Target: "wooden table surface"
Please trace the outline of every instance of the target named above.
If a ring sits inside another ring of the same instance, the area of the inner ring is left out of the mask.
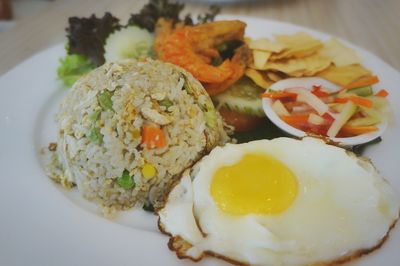
[[[400,9],[400,0],[261,0],[257,2],[252,1],[245,3],[227,6],[223,7],[222,13],[253,16],[289,22],[315,29],[343,38],[374,53],[400,71],[400,20],[398,16]],[[69,16],[87,16],[93,13],[102,15],[105,11],[109,11],[124,21],[128,18],[130,13],[135,13],[148,0],[56,0],[49,3],[47,8],[43,10],[41,14],[22,19],[10,30],[0,33],[0,75],[4,73],[33,54],[48,47],[64,41],[66,36],[64,30]],[[202,5],[193,0],[187,2],[187,10],[193,13],[198,13],[207,9],[207,5]]]

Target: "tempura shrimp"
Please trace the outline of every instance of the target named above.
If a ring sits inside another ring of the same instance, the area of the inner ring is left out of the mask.
[[[220,21],[193,26],[185,26],[179,25],[174,28],[172,22],[162,19],[157,24],[155,48],[157,55],[159,59],[168,62],[178,65],[190,72],[196,78],[203,83],[207,91],[212,95],[219,93],[223,91],[242,76],[244,72],[248,58],[248,47],[237,48],[232,59],[227,59],[218,66],[211,65],[212,59],[220,56],[218,51],[215,47],[227,41],[236,40],[243,40],[246,24],[238,20],[228,21]]]

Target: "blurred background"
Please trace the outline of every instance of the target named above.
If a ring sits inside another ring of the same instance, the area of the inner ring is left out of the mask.
[[[4,31],[11,28],[15,23],[15,22],[27,17],[33,16],[40,13],[44,9],[52,2],[49,0],[0,0],[0,32]]]
[[[221,0],[217,1],[207,0],[186,0],[186,10],[194,14],[205,11],[212,2],[222,4],[222,14],[241,15],[284,21],[322,31],[342,38],[373,52],[400,71],[400,54],[398,50],[400,39],[400,22],[398,15],[400,8],[400,0],[249,0]],[[149,0],[0,0],[0,75],[31,55],[41,50],[64,41],[65,35],[64,31],[69,16],[88,16],[92,14],[103,15],[107,10],[125,22],[130,14],[141,8]]]

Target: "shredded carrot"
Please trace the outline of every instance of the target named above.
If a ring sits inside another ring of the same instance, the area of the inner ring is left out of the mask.
[[[284,92],[275,92],[269,93],[271,92],[266,92],[261,95],[264,98],[278,99],[285,98],[293,98],[297,97],[297,95],[296,93]]]
[[[164,147],[166,144],[165,135],[162,129],[159,128],[154,126],[146,125],[142,127],[142,143],[145,144],[147,149],[158,148]]]
[[[351,96],[343,97],[339,97],[334,100],[334,102],[339,103],[344,103],[350,100],[351,101],[355,104],[361,106],[369,108],[372,108],[373,106],[373,102],[370,100],[366,98],[354,95],[349,95]]]
[[[307,123],[308,121],[309,114],[301,114],[295,115],[294,114],[290,115],[280,116],[281,119],[285,122],[291,125],[296,125],[300,123]]]
[[[369,86],[375,84],[379,82],[379,78],[376,76],[367,76],[369,77],[365,77],[351,83],[345,86],[344,89],[351,89],[360,87]]]
[[[369,108],[372,108],[373,106],[373,102],[370,100],[366,98],[354,95],[350,95],[349,98],[353,103],[357,105],[362,106]]]
[[[335,98],[334,102],[337,103],[345,103],[350,100],[346,97],[344,98],[338,98],[340,97],[336,98]]]
[[[345,125],[340,129],[341,133],[352,135],[358,135],[373,132],[378,130],[378,127],[374,126],[351,126]]]
[[[382,97],[386,97],[390,94],[384,89],[382,89],[378,91],[375,95],[376,96]]]

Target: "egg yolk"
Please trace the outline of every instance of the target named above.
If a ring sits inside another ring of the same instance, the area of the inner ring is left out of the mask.
[[[214,175],[210,187],[211,194],[217,206],[223,211],[229,214],[237,215],[256,214],[277,214],[288,208],[292,203],[297,195],[298,189],[297,179],[290,169],[276,159],[271,156],[262,154],[246,154],[235,164],[219,168]]]

